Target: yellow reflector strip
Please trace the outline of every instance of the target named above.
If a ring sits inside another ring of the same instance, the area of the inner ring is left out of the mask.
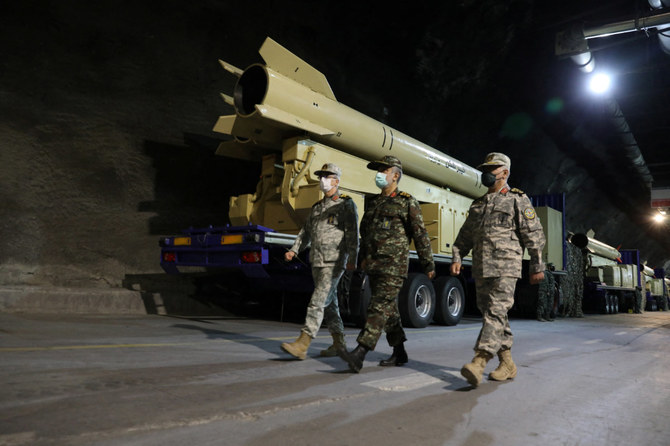
[[[177,246],[190,246],[191,244],[191,238],[189,237],[175,237],[174,240],[174,245]]]
[[[233,235],[226,235],[222,236],[221,243],[222,245],[235,244],[241,244],[243,241],[243,235],[241,234],[237,234]]]

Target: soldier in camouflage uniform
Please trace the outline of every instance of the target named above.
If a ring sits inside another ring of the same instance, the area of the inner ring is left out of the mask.
[[[350,197],[340,194],[338,188],[342,170],[334,164],[326,163],[316,174],[320,179],[320,187],[325,197],[314,205],[304,226],[300,231],[292,247],[285,255],[285,261],[291,261],[297,253],[311,245],[310,258],[314,283],[315,287],[308,306],[305,324],[297,340],[292,343],[282,343],[280,348],[299,359],[305,359],[309,345],[324,321],[333,338],[333,344],[328,349],[320,351],[322,356],[336,356],[338,349],[345,348],[343,323],[339,311],[337,293],[337,285],[345,269],[354,270],[356,266],[358,246],[358,221],[356,205]]]
[[[537,321],[553,321],[552,313],[554,304],[556,289],[556,282],[554,276],[551,271],[551,267],[544,271],[544,278],[540,283],[538,288],[537,307]]]
[[[519,189],[510,189],[507,184],[510,170],[510,158],[503,154],[494,152],[487,155],[485,162],[477,167],[483,170],[482,183],[489,188],[488,193],[472,202],[468,215],[453,245],[453,262],[451,266],[451,275],[459,275],[463,257],[473,250],[472,273],[475,279],[477,305],[483,316],[483,323],[475,347],[475,356],[472,362],[462,367],[461,373],[474,388],[480,383],[487,363],[496,353],[501,361],[499,367],[489,375],[489,379],[504,380],[516,377],[516,367],[511,356],[513,338],[507,315],[514,302],[514,293],[517,279],[521,277],[522,257],[525,247],[530,255],[530,284],[537,284],[544,279],[544,267],[541,256],[545,240],[541,225],[529,198]]]
[[[420,206],[417,200],[409,194],[398,190],[398,184],[402,175],[402,166],[400,160],[393,156],[384,156],[381,160],[369,163],[366,167],[377,171],[375,183],[383,192],[371,200],[361,222],[361,246],[360,250],[361,268],[368,274],[371,288],[371,300],[367,312],[367,320],[357,339],[358,346],[352,351],[341,350],[337,353],[346,361],[352,371],[359,372],[368,351],[374,349],[383,331],[385,331],[388,343],[394,349],[391,357],[380,362],[380,366],[399,366],[409,362],[404,346],[406,339],[398,309],[397,298],[408,272],[410,240],[414,241],[420,263],[428,277],[432,279],[435,274],[435,269],[429,237],[424,224]]]
[[[569,317],[583,317],[582,302],[583,298],[584,268],[585,262],[584,255],[580,248],[571,243],[566,243],[566,254],[567,258],[566,265],[567,274],[565,278],[565,286],[563,315]]]

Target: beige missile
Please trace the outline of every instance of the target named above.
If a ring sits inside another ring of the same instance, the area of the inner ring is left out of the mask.
[[[611,260],[620,260],[620,254],[617,249],[595,239],[589,237],[585,234],[574,234],[570,239],[571,243],[583,250],[585,250],[592,254]]]
[[[653,277],[655,276],[655,273],[653,269],[644,264],[643,266],[642,264],[642,271],[646,276]]]
[[[401,160],[404,172],[420,179],[455,191],[475,199],[487,192],[481,181],[481,172],[445,154],[359,112],[337,101],[324,75],[268,37],[258,51],[266,64],[253,64],[243,71],[221,60],[221,65],[229,72],[239,77],[231,100],[237,114],[219,117],[213,131],[235,136],[236,143],[245,143],[280,150],[285,138],[305,135],[315,141],[371,161],[377,160],[386,155],[393,155]],[[222,95],[226,102],[231,103],[230,96]]]

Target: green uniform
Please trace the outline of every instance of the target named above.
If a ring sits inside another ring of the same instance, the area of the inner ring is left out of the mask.
[[[370,278],[371,289],[372,293],[365,326],[358,336],[358,343],[370,349],[374,349],[383,331],[387,332],[387,339],[390,346],[396,346],[407,340],[401,324],[397,303],[397,296],[408,273],[410,241],[414,242],[421,266],[426,273],[435,270],[429,237],[424,224],[420,206],[417,200],[409,194],[397,190],[389,196],[379,195],[372,199],[362,219],[360,229],[361,239],[359,259],[365,263],[365,271]]]

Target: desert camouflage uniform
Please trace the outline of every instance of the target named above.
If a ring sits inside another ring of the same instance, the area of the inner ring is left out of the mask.
[[[462,264],[462,258],[472,250],[473,254],[472,270],[475,281],[477,296],[477,305],[483,316],[483,324],[474,351],[485,351],[494,356],[500,350],[510,349],[513,343],[513,338],[508,319],[507,313],[513,304],[516,282],[521,275],[523,248],[527,249],[530,256],[530,274],[544,271],[541,255],[545,242],[544,233],[529,198],[519,189],[511,189],[506,185],[499,192],[487,194],[475,200],[470,207],[468,216],[453,245],[453,262]]]
[[[387,197],[381,194],[372,199],[363,217],[361,224],[361,245],[359,257],[365,264],[365,272],[369,275],[372,294],[365,326],[359,334],[357,342],[371,350],[374,348],[384,330],[390,346],[395,347],[406,341],[405,333],[402,327],[397,302],[397,296],[408,273],[410,240],[413,240],[423,270],[427,273],[435,269],[429,237],[424,224],[420,206],[417,200],[409,194],[397,190]]]
[[[356,205],[350,197],[336,194],[331,197],[326,197],[314,204],[306,223],[300,231],[291,249],[297,253],[311,245],[310,252],[310,259],[315,287],[307,309],[305,325],[302,331],[314,338],[324,320],[330,333],[343,335],[343,325],[338,306],[337,286],[347,263],[356,263],[358,247],[358,221]]]

